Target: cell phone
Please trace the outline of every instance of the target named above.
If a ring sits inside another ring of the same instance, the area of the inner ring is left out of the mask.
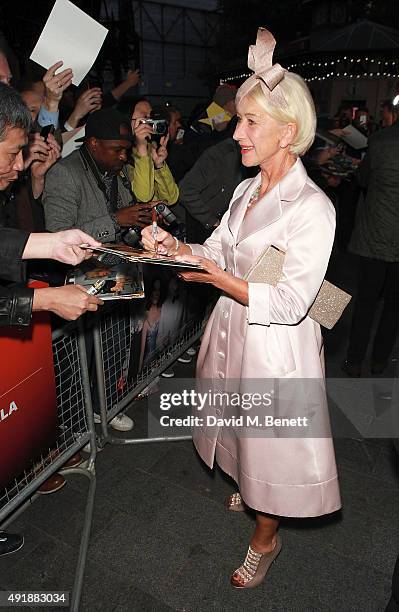
[[[44,138],[47,143],[48,134],[54,134],[55,130],[55,128],[53,124],[43,126],[40,132],[40,136]]]

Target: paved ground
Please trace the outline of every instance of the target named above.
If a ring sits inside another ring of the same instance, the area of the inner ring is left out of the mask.
[[[190,442],[113,447],[108,446],[98,455],[96,506],[81,611],[159,612],[174,610],[182,612],[234,611],[291,612],[382,612],[389,597],[390,578],[399,546],[399,464],[389,441],[338,439],[336,449],[344,506],[341,513],[315,520],[290,520],[282,523],[283,551],[262,586],[252,591],[238,592],[229,586],[229,575],[243,560],[253,526],[253,518],[246,514],[225,512],[222,501],[234,486],[217,470],[211,473],[200,462]],[[0,588],[71,590],[85,503],[86,479],[72,474],[65,488],[56,494],[39,498],[11,527],[25,534],[26,545],[18,554],[0,559]],[[343,356],[350,315],[349,311],[334,331],[326,335],[328,373],[334,375]],[[350,289],[354,276],[350,266],[337,260],[334,268],[340,270],[341,285]],[[136,420],[138,433],[143,433],[146,413],[143,405],[137,404],[129,412]],[[179,366],[182,374],[189,375],[191,366]]]

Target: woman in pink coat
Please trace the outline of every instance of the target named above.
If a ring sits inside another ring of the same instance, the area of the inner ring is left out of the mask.
[[[255,378],[285,384],[286,403],[280,399],[278,414],[294,416],[296,409],[302,414],[315,414],[324,427],[313,435],[262,432],[252,436],[227,425],[228,410],[210,404],[202,410],[203,426],[195,428],[193,439],[199,453],[210,468],[214,461],[237,482],[240,492],[230,496],[226,503],[230,510],[244,510],[246,505],[256,511],[256,525],[244,563],[232,574],[231,583],[235,588],[250,588],[258,585],[281,550],[281,539],[277,530],[281,516],[304,517],[318,516],[336,511],[341,505],[333,444],[329,432],[329,420],[323,381],[324,377],[323,343],[319,325],[307,315],[323,281],[332,248],[335,226],[334,208],[328,198],[308,177],[300,159],[314,141],[316,117],[310,93],[302,78],[271,62],[275,40],[267,30],[259,29],[256,46],[250,46],[249,65],[254,73],[237,92],[238,123],[234,136],[241,146],[242,162],[245,166],[260,166],[260,174],[239,184],[219,226],[203,245],[183,245],[162,229],[158,235],[158,252],[183,256],[185,260],[199,262],[204,271],[183,271],[180,276],[187,281],[211,283],[222,292],[205,330],[197,365],[197,375],[206,389],[209,382],[214,390],[237,389],[241,394],[257,390]],[[283,271],[277,286],[243,280],[251,267],[270,244],[285,252]],[[147,248],[154,249],[150,228],[143,230],[143,242]],[[246,410],[234,409],[239,417]],[[221,417],[210,422],[208,416]]]

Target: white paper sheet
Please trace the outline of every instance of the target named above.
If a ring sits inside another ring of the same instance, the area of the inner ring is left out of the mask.
[[[85,134],[85,126],[83,126],[73,130],[69,132],[64,132],[62,135],[63,141],[62,158],[66,157],[81,146],[82,142],[76,142],[76,139],[83,137]]]
[[[30,58],[47,69],[58,61],[64,62],[59,71],[69,68],[73,69],[73,85],[79,85],[90,69],[95,61],[107,34],[108,30],[68,0],[56,0],[53,8]]]
[[[344,128],[345,135],[340,136],[343,141],[352,147],[356,149],[361,149],[367,147],[368,143],[368,138],[352,125],[349,125]]]

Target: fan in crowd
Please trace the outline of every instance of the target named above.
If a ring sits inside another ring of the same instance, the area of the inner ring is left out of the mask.
[[[79,230],[72,230],[54,234],[30,234],[25,231],[10,229],[0,226],[0,254],[1,272],[0,295],[0,326],[30,326],[33,311],[50,311],[68,320],[76,319],[86,311],[95,311],[102,302],[95,296],[88,295],[83,287],[71,286],[32,289],[24,285],[26,275],[25,260],[34,259],[55,259],[61,262],[76,265],[91,254],[79,248],[80,244],[85,243],[94,247],[100,244]],[[22,151],[27,142],[27,137],[31,124],[31,115],[17,92],[4,83],[0,83],[0,191],[2,195],[18,177],[24,166]],[[21,548],[24,541],[22,535],[0,532],[0,555],[12,553]]]
[[[159,141],[155,136],[151,117],[152,107],[148,100],[142,98],[134,101],[131,107],[131,125],[135,140],[133,148],[133,166],[130,170],[130,174],[137,199],[144,202],[151,200],[160,200],[170,204],[175,204],[179,196],[179,190],[172,174],[166,162],[168,155],[168,146],[169,136],[166,128],[164,135],[160,135]],[[151,186],[151,194],[139,191],[135,185],[135,176],[140,170],[140,177],[144,173]]]

